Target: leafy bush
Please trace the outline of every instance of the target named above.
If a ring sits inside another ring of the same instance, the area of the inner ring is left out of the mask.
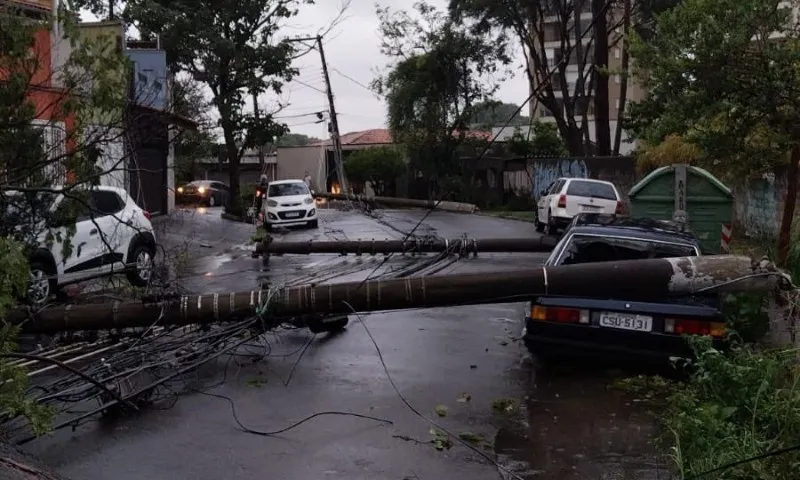
[[[769,451],[800,444],[800,394],[796,352],[788,350],[765,351],[751,345],[737,344],[726,355],[714,349],[709,338],[689,338],[696,355],[690,379],[670,395],[663,421],[674,439],[673,454],[682,476],[689,477],[735,462],[755,457]],[[800,460],[800,450],[737,465],[703,477],[709,479],[736,479],[787,480],[796,478]]]
[[[344,169],[349,181],[362,192],[368,181],[372,187],[376,196],[385,196],[395,187],[397,179],[406,173],[407,167],[402,153],[399,149],[389,146],[383,146],[355,151],[344,160]]]

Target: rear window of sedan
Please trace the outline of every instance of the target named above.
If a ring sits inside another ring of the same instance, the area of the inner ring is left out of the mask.
[[[571,239],[558,260],[558,265],[646,259],[694,256],[699,256],[696,246],[690,244],[625,237],[584,235],[576,234]]]
[[[596,198],[618,201],[616,191],[612,185],[605,183],[581,181],[571,181],[567,188],[566,195]]]

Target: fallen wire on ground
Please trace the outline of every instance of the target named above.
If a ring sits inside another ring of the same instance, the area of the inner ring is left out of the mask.
[[[123,329],[58,335],[54,338],[28,338],[24,358],[7,358],[9,364],[25,368],[29,378],[28,398],[51,408],[54,413],[53,429],[75,428],[102,417],[113,417],[132,410],[170,408],[182,393],[199,392],[211,395],[208,385],[198,389],[203,377],[223,376],[217,387],[225,382],[229,365],[260,361],[273,355],[271,343],[282,332],[299,329],[297,324],[275,322],[266,315],[269,299],[261,307],[261,315],[235,323],[180,327],[159,326],[159,318],[147,328]],[[408,256],[386,265],[386,258],[373,270],[374,262],[347,262],[338,257],[329,257],[316,264],[312,271],[281,283],[280,287],[332,281],[336,278],[369,270],[371,279],[432,275],[450,266],[461,258],[460,243],[454,243],[449,249],[434,255]],[[130,292],[111,279],[80,298],[80,302],[117,301],[134,295],[144,301],[158,301],[187,293],[175,279],[175,268],[167,264],[183,254],[161,250],[163,265],[157,265],[152,285],[142,291]],[[7,436],[19,445],[36,439],[25,417],[0,417]],[[287,386],[297,365],[313,341],[315,335],[308,334],[308,339],[297,351],[279,356],[295,356],[296,360],[288,378],[280,380]],[[296,423],[292,428],[322,414],[348,414],[348,412],[319,412]],[[436,238],[428,234],[412,237],[419,245]],[[372,212],[365,212],[362,205],[354,204],[351,208],[363,211],[383,223],[387,223]],[[344,233],[324,225],[326,234],[331,236]],[[379,418],[365,417],[382,423],[392,423]],[[278,285],[261,285],[265,289]]]

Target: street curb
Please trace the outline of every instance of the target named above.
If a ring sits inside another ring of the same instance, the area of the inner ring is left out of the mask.
[[[510,216],[506,216],[494,214],[487,212],[476,212],[473,214],[482,216],[495,218],[515,221],[526,223],[531,223],[531,224],[535,223],[535,219],[527,219]]]

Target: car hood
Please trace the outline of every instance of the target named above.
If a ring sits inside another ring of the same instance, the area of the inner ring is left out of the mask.
[[[313,198],[307,194],[302,195],[297,195],[274,197],[269,197],[269,199],[277,202],[280,204],[297,204],[295,203],[303,204],[304,200],[308,198]]]

